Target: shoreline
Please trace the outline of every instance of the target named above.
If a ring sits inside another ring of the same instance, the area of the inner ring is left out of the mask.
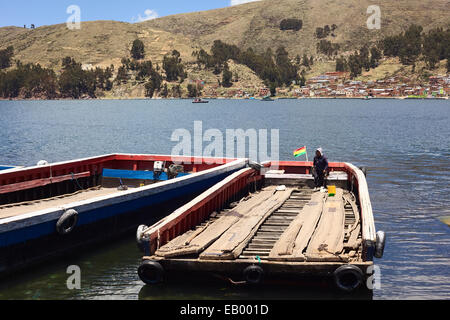
[[[382,100],[380,99],[389,100],[449,100],[448,96],[444,97],[373,97],[369,98],[361,97],[271,97],[274,101],[279,100],[314,100],[319,99],[338,100]],[[128,97],[124,97],[122,98],[93,98],[75,99],[65,98],[45,99],[33,98],[29,99],[17,98],[0,98],[0,101],[92,101],[96,100],[101,101],[109,101],[132,100],[146,100],[150,101],[157,100],[192,100],[196,98],[158,98]],[[248,100],[263,101],[263,97],[253,98],[247,98],[225,97],[201,97],[202,99],[207,100]]]

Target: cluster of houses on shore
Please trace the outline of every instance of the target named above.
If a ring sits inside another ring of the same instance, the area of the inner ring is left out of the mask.
[[[353,80],[345,80],[349,78],[348,72],[329,72],[312,78],[307,81],[305,86],[298,89],[294,89],[294,96],[301,97],[400,97],[448,97],[450,94],[450,75],[442,75],[429,77],[429,84],[412,84],[406,79],[394,77],[385,80],[369,81],[366,82]]]
[[[365,98],[369,97],[388,98],[395,97],[399,98],[412,97],[427,98],[425,97],[448,98],[450,95],[450,74],[445,75],[431,76],[427,84],[413,84],[407,79],[399,77],[394,77],[383,80],[371,81],[363,82],[365,81],[348,80],[350,76],[348,72],[327,72],[327,73],[311,78],[307,81],[305,86],[300,87],[295,85],[284,89],[277,89],[277,96],[281,97],[304,98],[318,98],[322,97],[335,98]],[[264,87],[262,88],[250,88],[238,89],[234,88],[220,94],[218,88],[210,88],[205,90],[204,95],[212,97],[224,96],[230,98],[249,98],[258,96],[263,97],[270,95],[269,88]]]

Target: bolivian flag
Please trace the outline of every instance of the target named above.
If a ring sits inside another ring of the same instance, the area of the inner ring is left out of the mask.
[[[306,145],[305,147],[298,149],[293,152],[293,155],[296,157],[298,157],[302,155],[306,154]]]

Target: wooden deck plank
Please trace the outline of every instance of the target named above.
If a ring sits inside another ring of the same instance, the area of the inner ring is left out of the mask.
[[[0,219],[18,216],[42,210],[59,207],[75,202],[83,201],[91,199],[98,197],[111,195],[120,192],[115,188],[99,188],[95,188],[78,191],[72,194],[68,194],[48,199],[44,199],[31,201],[20,204],[12,204],[4,205],[0,207]]]
[[[51,177],[51,178],[36,179],[32,180],[8,185],[0,186],[0,194],[8,193],[18,191],[39,187],[42,187],[47,185],[61,182],[81,178],[88,177],[92,174],[88,171],[84,172],[60,176]]]
[[[274,246],[269,256],[269,260],[277,261],[278,260],[290,260],[303,261],[304,257],[302,253],[314,231],[318,221],[322,212],[324,198],[324,194],[320,193],[314,193],[308,203],[300,210],[296,219],[292,222]]]
[[[343,250],[345,211],[343,201],[343,190],[338,188],[334,197],[328,197],[324,206],[321,218],[308,246],[306,252],[306,257],[308,261],[339,261],[342,259],[338,256]]]
[[[219,218],[209,225],[199,234],[187,244],[180,243],[178,246],[170,246],[171,250],[170,251],[160,248],[156,251],[155,255],[167,258],[193,254],[197,254],[203,251],[215,241],[233,225],[254,208],[263,203],[272,196],[275,191],[275,187],[271,186],[262,190],[262,191],[253,195],[245,201],[238,203],[236,207],[222,215],[222,213]]]
[[[216,242],[207,249],[200,255],[200,259],[217,259],[221,260],[226,259],[236,259],[242,252],[248,243],[256,233],[261,224],[287,200],[293,192],[293,188],[289,188],[284,191],[278,191],[269,199],[253,210],[247,215],[243,217],[220,237]]]
[[[350,236],[345,248],[356,249],[358,248],[362,241],[358,240],[358,239],[361,229],[360,219],[360,215],[357,207],[356,202],[347,195],[344,195],[344,200],[348,202],[350,205],[352,209],[355,219],[354,223],[351,228],[348,232]]]

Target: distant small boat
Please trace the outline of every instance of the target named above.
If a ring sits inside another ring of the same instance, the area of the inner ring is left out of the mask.
[[[274,99],[273,99],[269,96],[267,96],[263,98],[262,101],[274,101]]]
[[[209,101],[203,100],[201,98],[197,98],[195,99],[194,99],[192,103],[209,103]]]

